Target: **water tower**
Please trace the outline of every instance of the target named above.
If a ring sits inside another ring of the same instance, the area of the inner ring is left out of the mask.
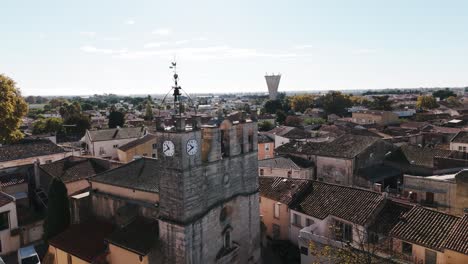
[[[265,77],[267,83],[269,94],[269,99],[271,100],[275,100],[277,99],[277,95],[279,83],[281,78],[281,74],[274,74],[270,75],[266,74]]]

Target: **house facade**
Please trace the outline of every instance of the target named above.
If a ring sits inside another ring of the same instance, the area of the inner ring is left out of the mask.
[[[462,152],[467,153],[468,151],[468,132],[466,131],[460,131],[451,139],[450,144],[450,150],[453,150]]]
[[[352,114],[352,122],[363,125],[373,124],[384,125],[389,125],[398,123],[398,115],[392,112],[388,111],[387,111],[362,110],[364,111],[360,111],[354,112]]]
[[[85,146],[85,149],[87,153],[95,157],[114,159],[118,159],[118,153],[117,151],[119,147],[124,145],[145,135],[146,135],[146,128],[142,127],[130,128],[116,128],[112,129],[92,130],[87,130],[85,136],[81,140]]]
[[[157,143],[156,136],[149,134],[123,145],[118,148],[117,151],[119,161],[126,163],[131,161],[137,157],[142,157],[157,158],[157,150],[158,146]]]

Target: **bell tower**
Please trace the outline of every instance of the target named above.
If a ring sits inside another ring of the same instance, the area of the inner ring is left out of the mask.
[[[157,172],[159,177],[159,235],[164,257],[166,263],[260,263],[260,228],[257,163],[257,123],[252,120],[244,120],[234,123],[227,119],[215,125],[203,125],[189,95],[185,95],[189,103],[184,104],[182,92],[186,93],[179,85],[179,76],[176,71],[175,61],[171,66],[174,71],[174,85],[171,89],[173,97],[173,108],[170,118],[159,115],[156,118],[156,131],[159,163]]]

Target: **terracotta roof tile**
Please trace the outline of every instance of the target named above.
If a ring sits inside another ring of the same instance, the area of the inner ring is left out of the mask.
[[[449,234],[444,245],[444,248],[462,253],[468,255],[468,214],[465,214],[455,225],[451,232]]]
[[[429,248],[440,251],[442,251],[445,241],[451,229],[452,230],[459,219],[458,217],[422,207],[420,206],[415,206],[402,216],[400,220],[390,232],[390,235],[403,240]]]
[[[106,246],[103,239],[110,234],[114,230],[110,223],[94,221],[85,223],[71,225],[68,229],[49,240],[49,244],[79,258],[88,262],[91,262],[105,252]]]
[[[53,154],[62,153],[66,151],[49,140],[45,139],[37,139],[31,140],[27,140],[23,140],[18,143],[0,146],[0,162],[5,161],[16,160],[33,157],[49,155]]]
[[[148,142],[152,140],[156,139],[156,137],[155,135],[147,134],[147,135],[138,139],[132,141],[119,147],[119,150],[126,151],[133,148],[137,146]]]
[[[267,198],[280,202],[284,204],[290,205],[296,197],[298,197],[307,186],[311,184],[311,181],[307,180],[300,179],[296,179],[277,177],[269,177],[259,176],[259,187],[260,195]]]
[[[315,181],[313,183],[306,192],[301,199],[292,207],[301,212],[319,219],[323,219],[330,215],[361,225],[365,225],[383,204],[384,198],[381,193],[359,188],[338,185]]]
[[[59,178],[64,182],[69,182],[88,178],[93,176],[99,173],[106,171],[106,168],[98,164],[95,160],[91,158],[75,157],[67,157],[67,158],[51,163],[40,165],[40,168],[45,172],[53,177]]]

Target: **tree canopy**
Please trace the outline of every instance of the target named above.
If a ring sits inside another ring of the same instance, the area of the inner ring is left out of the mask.
[[[447,88],[445,89],[438,90],[432,93],[433,97],[437,97],[441,99],[439,100],[443,100],[451,96],[456,97],[456,94],[452,91]]]
[[[328,114],[332,114],[343,115],[347,113],[347,108],[351,107],[352,103],[348,95],[345,95],[338,91],[331,91],[326,94],[326,95],[322,97],[322,101],[323,107],[326,113]]]
[[[290,101],[291,107],[295,112],[299,112],[303,113],[306,109],[313,107],[314,97],[313,95],[303,94],[305,95],[297,95],[290,98]]]
[[[109,116],[109,120],[108,124],[109,128],[115,128],[118,126],[122,128],[125,122],[125,116],[123,112],[117,111],[113,110],[115,111],[110,112]]]
[[[277,111],[282,109],[283,107],[283,106],[280,100],[267,100],[264,106],[264,111],[267,113],[273,114],[277,112]]]
[[[373,96],[373,100],[370,105],[372,110],[378,110],[391,111],[392,109],[392,101],[389,100],[389,96],[387,95],[383,95],[385,96]]]
[[[417,107],[423,109],[433,109],[438,107],[438,105],[435,98],[433,96],[429,95],[423,95],[418,97],[416,104]]]
[[[70,206],[66,186],[62,181],[54,177],[49,187],[48,196],[48,205],[46,217],[44,224],[44,238],[46,241],[64,231],[70,224]]]
[[[43,119],[39,119],[34,122],[33,127],[32,133],[35,134],[50,133],[54,133],[61,132],[63,127],[63,123],[62,119],[53,117],[51,118]]]
[[[20,90],[16,86],[15,82],[10,78],[4,75],[0,74],[0,143],[8,143],[20,140],[23,136],[22,132],[19,129],[23,117],[27,114],[28,108],[27,104],[21,95]]]

